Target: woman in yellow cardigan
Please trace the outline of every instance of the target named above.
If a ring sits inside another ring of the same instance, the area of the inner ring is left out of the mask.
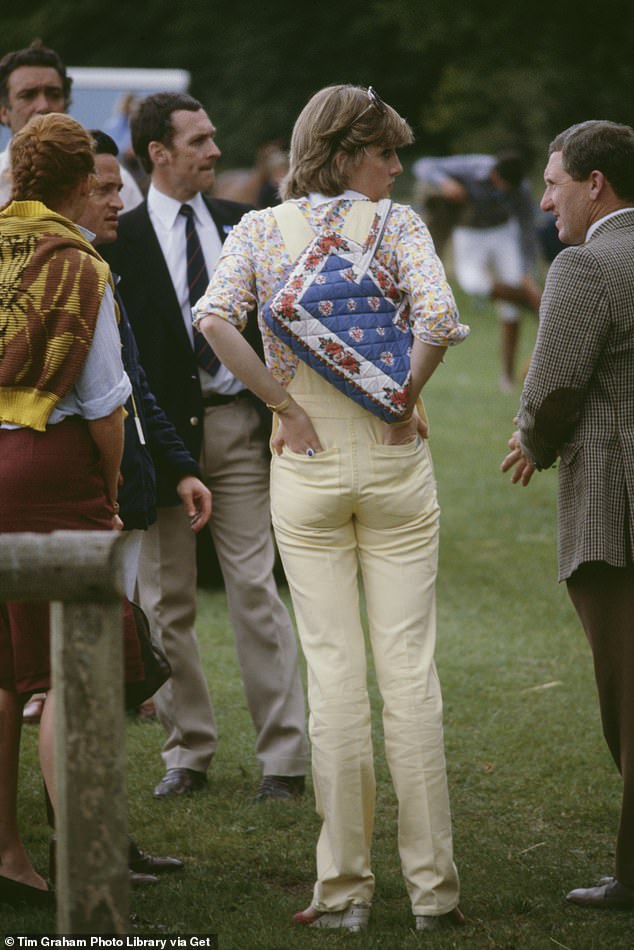
[[[109,268],[74,222],[80,217],[93,184],[93,140],[78,122],[62,114],[35,116],[11,141],[12,200],[0,213],[0,286],[3,298],[0,313],[0,532],[49,531],[60,529],[102,530],[119,527],[116,498],[123,439],[123,406],[131,388],[121,362],[119,337]],[[9,603],[0,605],[0,902],[42,904],[52,902],[46,881],[34,868],[21,841],[17,824],[17,782],[21,708],[33,691],[48,691],[40,728],[40,762],[50,800],[54,803],[52,720],[54,696],[50,680],[48,605]],[[130,680],[142,679],[143,669],[132,622],[126,624],[126,674]]]

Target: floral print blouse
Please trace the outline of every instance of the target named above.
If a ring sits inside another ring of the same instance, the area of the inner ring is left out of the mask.
[[[277,338],[261,319],[261,308],[281,284],[293,261],[288,255],[271,209],[248,212],[229,234],[205,294],[193,308],[194,324],[209,314],[219,315],[242,330],[246,325],[248,313],[257,307],[267,366],[282,385],[287,385],[295,374],[298,358],[287,345]],[[460,322],[453,294],[427,228],[421,219],[409,206],[394,203],[376,256],[378,261],[391,271],[400,289],[409,298],[411,330],[414,336],[428,344],[446,346],[463,342],[471,329]],[[353,201],[349,198],[339,197],[313,205],[308,198],[295,199],[315,233],[326,227],[340,231]]]

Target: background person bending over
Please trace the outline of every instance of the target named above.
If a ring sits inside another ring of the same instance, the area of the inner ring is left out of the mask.
[[[520,306],[538,313],[540,294],[532,276],[537,256],[535,206],[525,174],[523,157],[518,153],[510,150],[496,155],[458,155],[442,158],[423,158],[414,163],[413,170],[415,177],[434,197],[438,196],[460,209],[453,232],[454,271],[460,287],[468,294],[489,297],[496,301],[501,324],[501,370],[500,387],[505,391],[513,389],[519,332]]]

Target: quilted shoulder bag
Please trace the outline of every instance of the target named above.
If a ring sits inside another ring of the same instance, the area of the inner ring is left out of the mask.
[[[286,277],[263,309],[263,318],[272,331],[291,348],[296,355],[343,393],[386,422],[396,422],[405,415],[409,394],[412,335],[408,320],[409,308],[391,273],[376,260],[375,255],[381,241],[391,209],[391,200],[385,199],[376,204],[368,201],[354,201],[342,233],[327,228],[316,235],[296,203],[287,202],[273,209],[288,252],[295,261]]]

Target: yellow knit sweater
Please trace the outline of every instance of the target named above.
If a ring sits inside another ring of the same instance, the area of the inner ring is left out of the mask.
[[[50,412],[78,378],[89,350],[106,285],[111,280],[109,267],[72,222],[36,201],[11,202],[0,214],[0,421],[44,431]]]

